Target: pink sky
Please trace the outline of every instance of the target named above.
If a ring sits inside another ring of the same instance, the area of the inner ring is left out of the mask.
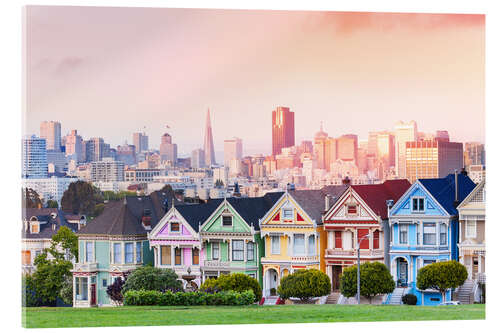
[[[41,120],[59,120],[64,134],[75,128],[86,138],[101,136],[113,146],[132,140],[132,133],[146,127],[151,147],[157,148],[167,123],[182,156],[202,146],[205,112],[210,107],[216,151],[223,151],[223,140],[235,136],[243,138],[244,153],[271,152],[271,111],[278,105],[289,106],[296,114],[296,144],[305,139],[311,140],[321,121],[331,137],[353,132],[365,140],[370,130],[392,130],[397,120],[416,120],[420,131],[448,130],[453,141],[484,141],[485,122],[484,91],[484,15],[407,14],[292,11],[260,11],[83,7],[36,7],[28,8],[28,71],[27,132],[38,134]]]

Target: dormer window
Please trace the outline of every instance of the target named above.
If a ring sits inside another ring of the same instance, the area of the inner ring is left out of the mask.
[[[36,234],[38,234],[40,230],[40,227],[38,222],[31,222],[30,225],[31,229],[31,233]]]
[[[357,205],[347,205],[347,211],[348,215],[356,215],[357,213]]]
[[[412,212],[423,212],[424,210],[424,198],[420,197],[413,197],[412,200]]]
[[[292,220],[293,218],[293,208],[284,208],[283,211],[283,219],[286,220]]]
[[[233,225],[232,216],[230,215],[223,215],[222,218],[222,225],[225,226],[231,226]]]
[[[175,222],[171,222],[173,223],[170,223],[170,231],[173,232],[178,232],[180,231],[180,227],[179,223]]]

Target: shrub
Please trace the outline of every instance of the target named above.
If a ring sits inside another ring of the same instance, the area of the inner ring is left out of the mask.
[[[404,304],[411,305],[416,305],[417,303],[417,296],[413,294],[409,293],[410,294],[406,294],[402,297],[402,301]]]
[[[35,283],[33,277],[30,275],[24,275],[26,276],[22,276],[22,306],[25,307],[35,307],[40,306],[42,302],[41,301],[40,297],[37,295]]]
[[[123,286],[122,293],[124,293],[130,290],[153,290],[163,292],[170,290],[174,292],[182,291],[182,282],[178,280],[177,274],[171,269],[163,269],[150,266],[144,266],[136,269],[128,276]]]
[[[377,262],[368,262],[360,265],[360,294],[368,299],[371,304],[372,298],[380,294],[384,294],[391,293],[395,287],[395,283],[388,269],[384,264]],[[357,266],[352,266],[343,270],[340,281],[340,290],[343,296],[348,297],[354,297],[357,293]]]
[[[453,261],[438,262],[424,266],[417,272],[417,288],[423,290],[428,288],[440,291],[442,295],[442,300],[444,303],[446,290],[459,287],[464,283],[468,275],[467,270],[465,266],[456,261],[452,260]]]
[[[59,293],[59,296],[64,303],[67,304],[72,304],[73,302],[73,282],[71,277],[67,277],[69,278],[66,278]]]
[[[283,278],[278,288],[277,292],[282,299],[288,299],[292,297],[299,298],[303,302],[308,302],[311,298],[323,296],[329,294],[331,289],[330,279],[326,274],[316,269],[310,269],[306,270],[299,270]]]
[[[150,305],[173,306],[213,305],[249,305],[253,303],[255,296],[252,290],[248,290],[241,293],[233,291],[223,291],[218,293],[210,294],[201,291],[191,292],[178,292],[174,293],[171,291],[162,292],[151,290],[129,290],[124,293],[124,304],[138,306]]]
[[[112,284],[107,286],[106,292],[109,297],[114,303],[118,305],[122,305],[123,303],[123,295],[122,290],[125,283],[125,281],[120,277],[119,277],[115,279],[115,280]]]
[[[222,275],[216,279],[208,279],[200,286],[200,290],[205,292],[210,293],[221,291],[230,291],[243,292],[247,290],[252,290],[255,296],[255,301],[259,301],[262,296],[262,290],[257,280],[253,278],[248,275],[241,273],[234,273],[229,275]]]

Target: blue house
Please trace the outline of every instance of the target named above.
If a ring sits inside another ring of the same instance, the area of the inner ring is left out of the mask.
[[[423,266],[440,261],[458,260],[458,215],[457,207],[475,187],[473,181],[464,172],[459,174],[449,174],[446,178],[428,179],[418,179],[394,205],[389,211],[389,223],[391,231],[390,250],[390,271],[397,284],[397,288],[391,297],[399,298],[406,293],[416,294],[418,300],[417,305],[436,305],[442,302],[440,292],[433,290],[421,290],[416,287],[416,283],[418,271]],[[451,290],[446,293],[446,300],[451,300]],[[392,305],[398,301],[391,300]]]

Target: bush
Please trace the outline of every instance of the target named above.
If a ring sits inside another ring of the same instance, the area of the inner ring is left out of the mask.
[[[169,291],[177,292],[182,290],[182,282],[178,280],[178,277],[174,270],[157,268],[150,266],[143,266],[133,271],[127,278],[123,287],[122,292],[123,294],[129,290],[153,290],[163,292]]]
[[[441,293],[443,303],[445,300],[445,296],[446,290],[459,287],[464,283],[468,275],[467,270],[465,266],[456,261],[452,260],[453,261],[438,262],[424,266],[417,272],[417,288],[424,290],[429,288],[432,289],[437,290]]]
[[[73,281],[71,277],[67,277],[69,278],[66,278],[59,293],[59,296],[62,301],[66,304],[72,305],[73,303]]]
[[[331,286],[329,277],[324,273],[316,269],[309,269],[307,270],[299,270],[281,279],[281,282],[277,291],[281,299],[298,298],[303,302],[307,302],[312,298],[330,294]]]
[[[241,293],[233,291],[224,291],[217,293],[210,294],[202,291],[190,292],[178,292],[174,293],[171,291],[162,292],[151,290],[130,290],[124,293],[124,305],[142,306],[147,305],[176,306],[218,305],[249,305],[254,302],[255,296],[252,290],[248,290]]]
[[[22,276],[22,306],[25,307],[36,307],[41,306],[42,302],[39,296],[37,295],[35,283],[33,277],[30,275],[24,275],[26,276]]]
[[[119,278],[118,276],[112,284],[107,286],[106,291],[106,292],[109,297],[115,304],[119,305],[123,304],[123,295],[122,290],[125,283],[120,276]]]
[[[409,293],[410,294],[405,294],[402,298],[402,300],[403,304],[412,305],[416,305],[417,303],[417,296],[413,294]]]
[[[222,275],[216,279],[208,279],[200,286],[200,290],[205,292],[210,293],[221,291],[235,291],[240,293],[248,290],[252,290],[255,297],[255,301],[261,300],[262,294],[262,290],[257,280],[253,278],[248,275],[241,273],[235,273],[228,275]]]
[[[395,287],[395,283],[387,267],[383,264],[379,262],[368,262],[360,265],[360,295],[368,298],[371,304],[372,298],[380,294],[384,294],[391,293]],[[343,270],[340,281],[340,290],[343,296],[348,297],[354,297],[357,293],[357,266],[352,266]]]

